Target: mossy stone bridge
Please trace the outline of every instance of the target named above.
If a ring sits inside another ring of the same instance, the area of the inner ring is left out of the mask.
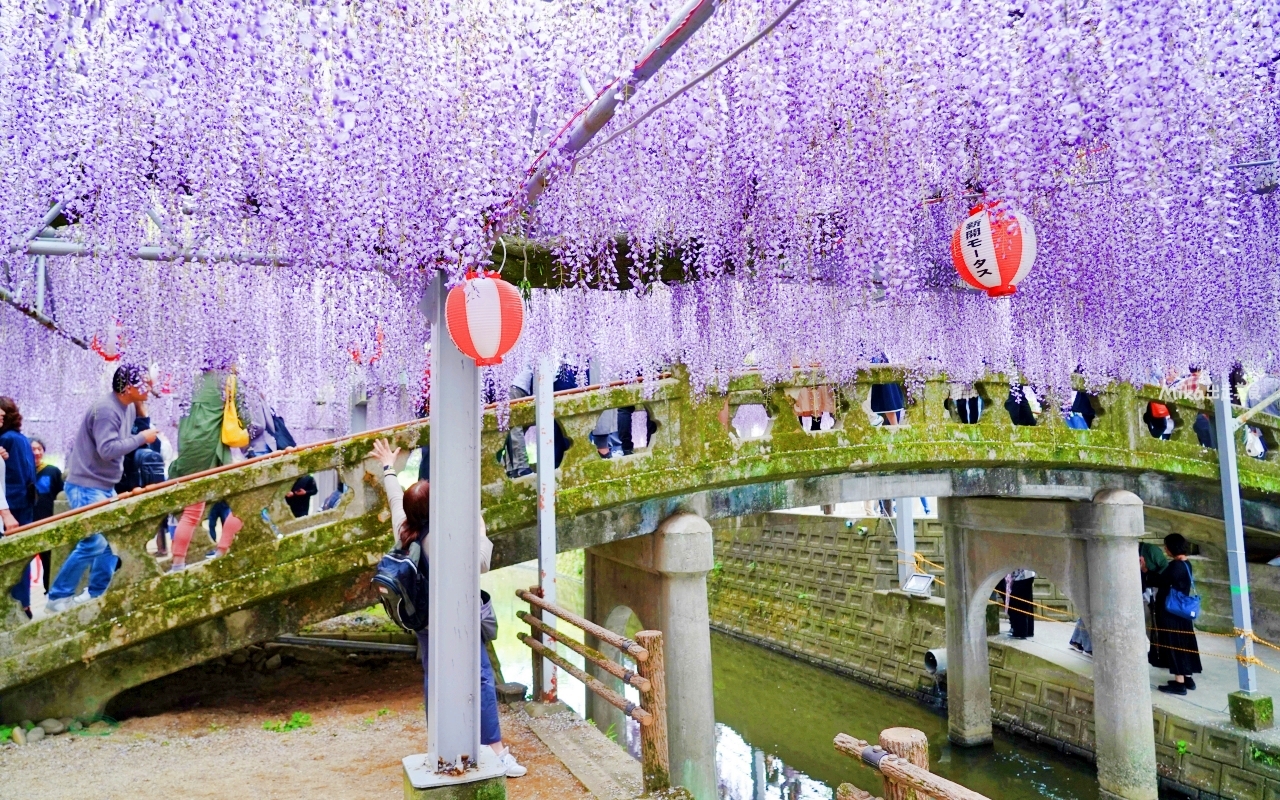
[[[978,424],[963,424],[947,409],[945,380],[918,384],[902,426],[874,426],[866,410],[871,385],[905,379],[887,366],[866,371],[852,383],[833,386],[836,426],[815,432],[802,426],[794,405],[797,393],[831,383],[820,371],[802,372],[774,386],[752,373],[733,378],[725,393],[699,393],[680,375],[655,382],[594,387],[562,393],[556,397],[556,418],[574,442],[561,464],[557,500],[559,550],[572,550],[654,532],[662,521],[681,509],[711,518],[827,503],[919,495],[1088,499],[1105,487],[1138,493],[1151,512],[1222,517],[1216,453],[1198,445],[1190,424],[1209,402],[1161,398],[1158,390],[1119,385],[1096,395],[1097,417],[1091,430],[1068,429],[1050,396],[1037,426],[1013,426],[1002,408],[1010,383],[998,377],[977,384],[989,407]],[[124,564],[106,595],[69,611],[29,621],[14,607],[0,623],[0,721],[100,711],[115,693],[188,666],[373,602],[368,577],[389,543],[389,512],[369,453],[373,440],[387,436],[407,451],[429,442],[429,426],[422,420],[287,451],[165,484],[58,517],[0,540],[0,584],[11,586],[34,555],[51,549],[54,570],[74,543],[95,530],[105,533]],[[492,407],[483,418],[482,501],[497,568],[536,557],[536,477],[509,478],[495,457],[506,439]],[[165,516],[195,502],[224,499],[246,524],[229,556],[172,575],[149,548]],[[1246,526],[1253,536],[1280,533],[1280,464],[1269,458],[1240,460]],[[604,410],[631,406],[659,424],[655,434],[631,455],[601,459],[588,436]],[[348,489],[335,509],[294,520],[283,499],[298,476],[335,469]],[[1168,403],[1179,424],[1170,441],[1152,439],[1140,417],[1151,399]],[[1280,419],[1259,414],[1253,419],[1276,454]],[[511,403],[511,423],[533,425],[532,399]],[[757,422],[746,431],[742,418],[754,415]]]

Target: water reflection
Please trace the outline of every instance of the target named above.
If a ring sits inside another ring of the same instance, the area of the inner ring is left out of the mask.
[[[717,723],[717,770],[719,778],[719,796],[725,800],[829,800],[834,796],[830,787],[787,765],[780,758],[751,747],[740,735],[727,725]]]
[[[1098,791],[1092,767],[1081,761],[998,733],[993,747],[953,748],[947,740],[946,718],[908,699],[891,695],[793,659],[720,634],[712,634],[712,646],[716,712],[719,734],[717,754],[722,796],[726,800],[833,798],[834,788],[845,781],[878,795],[883,793],[880,775],[856,760],[835,752],[832,741],[839,731],[874,742],[883,728],[903,725],[924,731],[930,740],[930,764],[934,772],[998,800],[1098,800]]]

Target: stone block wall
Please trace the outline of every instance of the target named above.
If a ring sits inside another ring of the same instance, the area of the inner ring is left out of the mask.
[[[937,696],[936,682],[923,668],[927,649],[945,647],[945,603],[941,596],[918,598],[898,592],[896,544],[890,520],[881,518],[855,520],[794,514],[763,514],[714,522],[716,566],[709,578],[710,614],[716,628],[897,692],[923,698]],[[935,520],[918,520],[916,549],[936,564],[943,563],[942,528]],[[993,606],[988,626],[998,624]]]
[[[993,723],[1010,731],[1089,759],[1094,751],[1093,692],[1092,681],[1086,677],[1038,658],[1016,648],[993,642],[989,647],[990,679]]]

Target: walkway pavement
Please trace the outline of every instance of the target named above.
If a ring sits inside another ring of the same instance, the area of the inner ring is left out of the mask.
[[[1196,723],[1229,723],[1227,694],[1238,689],[1234,639],[1200,632],[1197,636],[1204,673],[1196,676],[1197,688],[1184,697],[1157,692],[1156,687],[1168,682],[1170,675],[1165,669],[1149,668],[1153,706]],[[1002,633],[991,640],[1036,656],[1092,679],[1093,659],[1072,649],[1068,643],[1074,628],[1073,623],[1035,621],[1035,638],[1028,640],[1013,640],[1007,634],[1007,622],[1002,620]],[[1280,673],[1259,667],[1257,671],[1260,690],[1280,703]],[[1274,670],[1280,670],[1280,651],[1258,645],[1256,652],[1257,657]],[[1280,744],[1280,729],[1272,729],[1255,737]]]

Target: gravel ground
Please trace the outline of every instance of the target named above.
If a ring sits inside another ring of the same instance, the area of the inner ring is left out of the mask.
[[[75,798],[290,798],[310,796],[350,799],[403,797],[401,757],[425,750],[420,667],[411,659],[317,655],[313,652],[304,662],[286,655],[284,667],[266,674],[244,667],[210,665],[193,668],[130,691],[113,705],[120,716],[130,715],[107,737],[64,734],[23,746],[0,746],[0,796],[28,800]],[[507,781],[510,800],[558,800],[591,797],[581,785],[527,728],[525,714],[502,710],[503,738],[530,771],[526,777]],[[311,715],[311,726],[284,733],[263,730],[264,721],[288,719],[295,710]]]

